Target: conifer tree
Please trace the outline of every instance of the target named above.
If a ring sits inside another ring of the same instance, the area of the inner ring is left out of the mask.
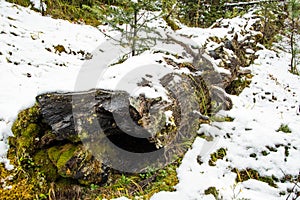
[[[154,28],[148,27],[148,23],[157,17],[148,12],[150,10],[152,11],[157,9],[157,6],[155,5],[155,1],[151,0],[116,0],[114,3],[115,6],[109,6],[107,11],[108,15],[103,18],[103,21],[108,23],[113,29],[121,33],[123,38],[118,42],[122,45],[130,46],[131,50],[131,55],[134,56],[148,48],[155,43],[155,38],[148,36],[143,35],[146,33],[155,33]],[[125,29],[121,26],[126,25]]]
[[[291,67],[290,71],[295,74],[299,74],[299,73],[296,66],[297,64],[296,60],[297,50],[298,52],[295,39],[295,35],[297,32],[297,20],[299,20],[300,12],[300,1],[298,0],[290,0],[289,3],[289,15],[291,22],[291,27],[290,44],[292,56],[291,61]]]
[[[207,27],[213,24],[216,20],[225,16],[225,9],[224,5],[227,0],[178,0],[178,4],[180,5],[179,13],[181,21],[186,24],[190,26],[201,27]]]

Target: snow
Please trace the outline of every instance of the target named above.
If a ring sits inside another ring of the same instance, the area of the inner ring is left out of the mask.
[[[164,112],[164,113],[166,117],[166,123],[167,127],[169,125],[173,126],[172,125],[176,126],[175,125],[173,121],[171,121],[173,112],[169,110],[167,111]]]
[[[113,90],[123,90],[129,92],[133,96],[138,96],[143,93],[147,96],[145,97],[153,98],[162,97],[163,99],[169,101],[165,90],[162,85],[159,84],[159,79],[173,70],[169,69],[171,68],[163,67],[155,61],[162,59],[161,54],[150,54],[149,52],[145,52],[145,53],[139,56],[130,58],[123,63],[119,65],[115,65],[108,68],[103,71],[101,78],[97,84],[97,87]],[[150,76],[146,79],[152,83],[151,87],[137,87],[137,83],[141,82],[143,77]]]
[[[30,2],[35,6],[33,7],[41,11],[43,10],[46,11],[47,5],[45,3],[40,0],[30,0]],[[42,2],[42,6],[41,3],[41,1]]]
[[[180,166],[177,170],[179,182],[175,187],[176,191],[172,192],[163,191],[153,195],[152,200],[171,199],[187,200],[192,199],[214,199],[213,195],[205,195],[204,191],[210,187],[216,187],[220,198],[227,199],[245,198],[250,199],[286,199],[287,195],[279,196],[280,192],[292,187],[291,183],[276,183],[278,188],[271,187],[266,183],[251,179],[240,183],[236,183],[236,174],[232,172],[233,168],[241,169],[251,168],[257,170],[261,176],[275,176],[280,179],[287,174],[295,176],[299,174],[300,152],[300,93],[299,89],[300,77],[288,72],[291,54],[280,49],[268,50],[261,45],[262,50],[255,53],[259,56],[249,68],[254,76],[249,87],[244,90],[239,96],[230,96],[233,102],[233,108],[228,111],[221,111],[217,114],[234,118],[233,122],[214,122],[202,125],[198,132],[214,138],[211,142],[197,136],[189,151],[185,155]],[[164,63],[157,63],[165,55],[161,53],[153,54],[153,51],[147,51],[139,56],[129,58],[123,63],[106,68],[129,49],[117,49],[111,42],[107,42],[102,33],[96,28],[90,26],[74,24],[61,20],[56,20],[49,17],[44,17],[28,8],[24,8],[0,1],[0,106],[0,161],[9,169],[13,168],[6,158],[8,147],[7,138],[12,136],[11,127],[19,112],[24,109],[34,105],[36,95],[47,92],[60,91],[79,91],[92,88],[119,89],[125,90],[136,96],[143,93],[150,97],[161,97],[168,101],[165,89],[157,82],[160,78],[174,69]],[[169,32],[161,37],[165,38],[168,33],[179,40],[183,40],[180,34],[191,36],[191,41],[185,41],[191,45],[203,46],[211,36],[232,38],[234,35],[227,33],[233,30],[238,34],[240,40],[246,38],[241,33],[244,28],[252,34],[261,34],[250,30],[250,25],[256,21],[251,12],[241,18],[225,19],[219,22],[224,25],[220,28],[213,27],[206,29],[184,27],[175,33]],[[67,51],[82,51],[93,54],[93,59],[87,60],[80,54],[54,53],[55,45],[63,45]],[[210,154],[220,148],[225,148],[227,153],[224,159],[216,161],[216,166],[209,166]],[[154,49],[161,49],[172,52],[185,52],[180,45],[158,43]],[[147,75],[153,87],[136,87],[136,83],[141,82]],[[293,133],[276,132],[281,124],[287,124]],[[172,111],[165,112],[167,122],[171,123]],[[287,47],[284,41],[275,45],[277,47]],[[229,72],[223,69],[217,69],[224,74]],[[274,147],[277,151],[270,151],[267,147]],[[215,48],[214,44],[211,40],[208,45]],[[256,153],[256,158],[250,157],[252,153]],[[200,158],[202,162],[201,166],[196,160]],[[214,62],[216,70],[217,61],[207,58]],[[163,22],[158,22],[159,26],[164,26]],[[268,155],[263,155],[261,151],[266,151]],[[182,73],[191,73],[182,69]],[[286,157],[286,149],[290,151]],[[247,53],[253,53],[250,48]],[[121,200],[128,199],[122,196]],[[103,26],[99,29],[108,28]]]
[[[136,3],[138,3],[138,0],[131,0],[131,2]]]
[[[97,29],[90,26],[85,26],[73,24],[62,20],[55,20],[49,17],[43,17],[38,13],[26,8],[15,6],[4,1],[0,1],[0,25],[1,29],[0,40],[1,51],[0,60],[0,123],[0,162],[4,162],[7,168],[11,168],[5,156],[8,149],[7,138],[12,135],[10,128],[17,115],[21,110],[33,105],[35,97],[35,95],[51,91],[73,91],[77,75],[84,62],[81,55],[73,56],[65,53],[55,54],[53,46],[59,45],[63,45],[67,51],[71,49],[76,52],[82,50],[88,52],[93,51],[100,43],[104,41],[104,37]],[[50,48],[52,52],[47,51],[46,48]]]
[[[221,111],[220,114],[234,118],[234,122],[215,122],[210,125],[203,125],[199,131],[205,133],[205,135],[213,135],[216,141],[209,143],[203,139],[197,138],[192,147],[185,155],[181,165],[178,169],[179,184],[175,187],[176,191],[172,193],[164,192],[158,193],[151,199],[172,199],[176,194],[181,195],[186,194],[180,199],[203,199],[208,197],[203,194],[204,190],[211,186],[215,186],[219,192],[219,198],[228,199],[246,198],[251,199],[286,199],[287,195],[279,196],[280,192],[292,187],[292,183],[277,183],[278,188],[271,187],[266,183],[251,179],[241,183],[235,183],[236,174],[229,170],[234,168],[243,169],[251,168],[257,170],[261,176],[274,176],[280,179],[287,174],[298,175],[300,167],[300,153],[299,149],[300,145],[300,118],[299,114],[300,96],[299,86],[300,84],[300,77],[292,74],[289,71],[290,54],[282,51],[273,51],[264,49],[257,52],[258,58],[249,68],[254,76],[249,87],[244,90],[239,96],[231,96],[233,103],[233,108],[229,111]],[[222,147],[225,148],[227,153],[225,158],[229,161],[222,160],[218,160],[215,167],[207,164],[211,153]],[[287,124],[293,133],[285,133],[276,131],[282,124]],[[276,145],[280,145],[276,152],[267,150],[267,146],[276,148]],[[285,146],[289,148],[289,156],[285,158]],[[203,164],[199,165],[196,161],[200,154]],[[252,159],[249,155],[254,152],[258,157]],[[195,30],[194,35],[201,34],[201,30]],[[265,149],[269,154],[265,156],[261,153]],[[225,135],[229,133],[230,139]],[[203,33],[206,35],[208,30]],[[181,32],[185,32],[184,28]]]

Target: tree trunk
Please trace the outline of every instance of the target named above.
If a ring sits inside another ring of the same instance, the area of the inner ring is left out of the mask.
[[[294,18],[292,18],[291,33],[290,39],[291,53],[292,54],[291,61],[291,71],[292,73],[296,73],[296,66],[294,66],[295,53],[294,50],[295,52],[294,47],[294,33],[295,23]]]
[[[136,46],[138,26],[138,22],[137,18],[138,10],[135,9],[134,12],[134,19],[133,28],[133,32],[132,47],[132,56],[135,56],[136,54]]]

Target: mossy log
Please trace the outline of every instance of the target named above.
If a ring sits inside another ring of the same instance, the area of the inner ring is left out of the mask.
[[[13,127],[14,137],[10,139],[11,154],[17,154],[24,162],[30,160],[39,166],[49,181],[54,181],[62,178],[76,181],[81,184],[88,185],[92,183],[101,184],[106,182],[109,172],[113,169],[123,172],[145,172],[149,166],[162,167],[170,163],[176,158],[181,157],[195,138],[201,122],[208,119],[203,117],[211,111],[211,92],[203,79],[200,75],[190,75],[171,73],[160,79],[160,83],[168,92],[168,101],[158,98],[147,98],[144,94],[134,97],[124,91],[111,91],[100,89],[96,89],[84,92],[68,93],[49,93],[38,96],[36,105],[20,113]],[[133,154],[138,156],[131,158]]]
[[[192,111],[197,111],[200,113],[207,114],[210,107],[210,95],[209,90],[201,76],[193,76],[174,74],[169,74],[161,79],[161,83],[169,92],[169,102],[165,101],[160,98],[147,98],[143,95],[136,97],[130,96],[127,92],[121,91],[110,91],[99,89],[78,93],[54,93],[41,95],[37,97],[38,106],[40,107],[42,117],[44,122],[51,127],[51,132],[46,134],[41,137],[41,146],[51,146],[57,142],[68,143],[83,143],[85,147],[91,151],[94,156],[99,160],[106,160],[106,164],[111,165],[117,165],[117,169],[126,171],[133,161],[128,158],[128,161],[120,159],[120,163],[110,162],[112,155],[122,157],[122,151],[115,150],[118,148],[130,152],[140,154],[137,158],[142,163],[148,163],[149,157],[145,157],[142,153],[147,153],[162,149],[160,152],[164,154],[164,158],[156,159],[157,154],[153,154],[152,159],[160,163],[169,163],[171,155],[182,156],[183,152],[186,147],[177,147],[174,150],[174,143],[184,143],[188,140],[192,141],[200,124],[199,116]],[[140,171],[149,165],[144,164],[136,165],[132,171]],[[173,116],[167,116],[165,112],[171,112]],[[179,79],[179,83],[173,84],[175,79]]]

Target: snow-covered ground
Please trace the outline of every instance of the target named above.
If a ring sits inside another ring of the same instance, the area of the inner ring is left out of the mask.
[[[288,71],[290,58],[289,54],[282,52],[277,53],[273,51],[266,50],[262,50],[257,53],[260,57],[248,68],[252,70],[254,76],[250,87],[245,89],[239,96],[231,96],[233,103],[233,108],[229,111],[221,111],[222,116],[229,116],[234,118],[234,122],[215,122],[210,125],[203,125],[201,130],[216,137],[217,141],[210,144],[203,139],[197,138],[192,147],[186,154],[178,171],[179,183],[176,187],[177,191],[173,193],[165,192],[161,192],[155,195],[152,199],[215,199],[212,195],[208,196],[204,195],[204,191],[210,187],[215,187],[219,192],[219,198],[228,199],[286,199],[287,195],[280,196],[279,193],[293,187],[293,183],[276,183],[278,188],[271,187],[266,183],[251,179],[241,183],[235,183],[236,174],[231,171],[235,168],[240,169],[245,169],[249,168],[257,170],[261,176],[274,176],[281,179],[287,175],[298,176],[300,168],[300,112],[299,108],[300,102],[299,90],[300,82],[300,77],[292,74]],[[213,152],[220,148],[226,148],[227,154],[223,160],[218,160],[215,166],[210,166],[208,162],[210,158],[209,152]],[[286,124],[291,129],[292,133],[276,132],[281,124]],[[199,165],[197,159],[200,154],[203,164]],[[202,151],[208,147],[211,148],[210,151]],[[285,149],[288,149],[289,155],[285,155]],[[256,155],[256,158],[250,157],[251,154]],[[266,154],[262,153],[264,150]]]
[[[210,187],[215,187],[218,191],[220,199],[287,199],[287,188],[293,188],[293,184],[287,181],[283,183],[277,182],[277,188],[270,186],[266,183],[252,179],[236,184],[236,174],[231,169],[245,170],[250,168],[258,171],[261,176],[274,176],[281,180],[285,175],[298,176],[300,168],[300,77],[292,74],[288,70],[291,55],[280,50],[274,51],[264,49],[257,52],[258,58],[249,68],[254,76],[250,85],[238,96],[231,96],[233,103],[233,108],[229,111],[220,111],[220,115],[233,117],[233,122],[214,122],[209,125],[203,125],[199,131],[214,137],[214,141],[208,142],[198,136],[191,148],[186,154],[178,170],[179,183],[175,186],[176,192],[160,192],[154,195],[151,199],[215,199],[213,195],[205,195],[204,191]],[[78,73],[82,71],[88,58],[105,40],[103,34],[97,29],[90,26],[74,24],[61,20],[55,20],[49,17],[44,17],[28,8],[19,7],[1,0],[0,5],[0,162],[5,163],[7,168],[11,168],[6,157],[8,147],[7,138],[13,134],[10,129],[19,112],[23,109],[33,105],[38,94],[53,91],[74,91],[78,77]],[[151,54],[146,52],[140,56],[129,59],[123,65],[110,67],[102,76],[105,80],[97,80],[106,88],[118,87],[110,84],[115,83],[123,84],[118,78],[127,73],[136,66],[143,64],[157,64],[157,60],[161,59],[161,54]],[[216,35],[223,38],[234,25],[236,32],[246,19],[236,18],[231,21],[229,28],[207,29],[198,29],[184,28],[178,32],[194,35],[193,39],[198,45],[202,45],[208,37]],[[226,149],[226,156],[216,162],[214,167],[209,165],[210,154],[221,148]],[[291,129],[291,133],[277,132],[281,124],[286,124]],[[66,52],[60,52],[54,48],[58,45],[64,46]],[[163,94],[163,90],[158,84],[157,89],[158,93]],[[281,191],[285,191],[285,195],[279,195]],[[154,97],[156,92],[149,91]],[[165,72],[156,76],[162,76]],[[202,165],[198,164],[201,159]]]
[[[73,91],[77,75],[84,61],[85,55],[92,52],[99,44],[104,41],[104,36],[96,29],[90,26],[85,26],[73,24],[62,20],[55,20],[49,17],[41,17],[40,14],[29,9],[14,5],[1,0],[0,5],[0,95],[0,162],[6,162],[7,140],[8,136],[12,135],[10,128],[19,111],[34,104],[34,97],[39,94],[49,91]],[[63,53],[60,56],[53,47],[62,44],[67,52],[72,51],[76,52],[76,55]],[[82,53],[77,52],[82,51]]]

